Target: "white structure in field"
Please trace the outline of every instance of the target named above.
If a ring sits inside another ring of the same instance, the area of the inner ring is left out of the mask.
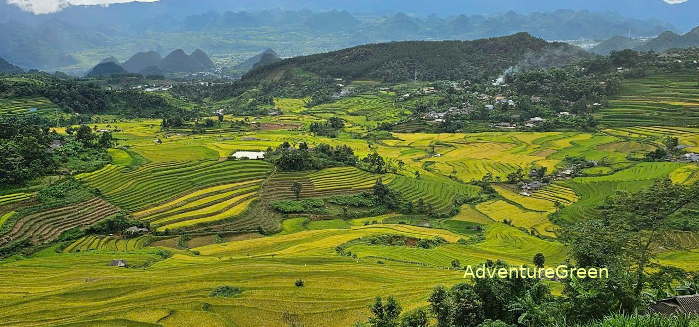
[[[240,151],[233,153],[232,157],[238,160],[248,159],[253,160],[260,160],[264,159],[265,152],[242,151],[241,151]]]

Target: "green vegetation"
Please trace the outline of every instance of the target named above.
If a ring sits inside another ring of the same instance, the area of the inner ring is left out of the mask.
[[[609,115],[624,98],[637,110],[649,111],[625,97],[654,98],[653,103],[692,102],[687,65],[676,69],[661,55],[623,52],[556,69],[523,69],[493,81],[506,69],[521,62],[525,53],[568,48],[521,35],[483,41],[374,45],[258,66],[242,82],[156,79],[128,75],[84,80],[34,74],[0,76],[0,101],[24,106],[34,101],[55,104],[62,113],[14,114],[15,109],[0,114],[3,161],[0,165],[0,272],[0,324],[38,326],[259,326],[363,326],[518,326],[613,326],[617,324],[689,324],[681,318],[610,315],[646,313],[650,302],[677,295],[696,293],[699,240],[697,181],[699,170],[690,153],[699,152],[699,130],[679,123],[680,115],[645,113],[627,126]],[[551,268],[560,265],[610,268],[612,277],[602,280],[464,278],[465,269],[478,266]],[[264,153],[262,160],[232,159],[244,150]],[[448,53],[416,68],[414,58],[435,57],[438,50]]]
[[[627,80],[624,83],[621,94],[610,102],[609,107],[600,111],[597,118],[605,125],[617,127],[666,125],[673,126],[697,126],[699,122],[699,89],[696,74],[692,73],[673,73],[671,74],[659,74],[646,77]]]

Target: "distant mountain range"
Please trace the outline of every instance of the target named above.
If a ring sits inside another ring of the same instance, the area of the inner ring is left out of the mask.
[[[613,51],[617,51],[627,49],[632,49],[642,51],[650,51],[661,52],[669,49],[680,48],[699,47],[699,27],[695,27],[692,31],[682,35],[677,34],[671,31],[667,31],[654,38],[646,39],[637,39],[620,36],[614,37],[595,46],[591,51],[595,53],[605,55]]]
[[[77,73],[85,71],[101,58],[95,58],[96,53],[108,53],[121,58],[145,48],[156,49],[160,52],[181,47],[185,38],[190,46],[186,50],[202,49],[215,58],[236,56],[236,64],[266,48],[276,49],[282,57],[288,57],[325,52],[364,44],[411,40],[467,40],[508,35],[519,32],[525,32],[549,40],[605,39],[618,35],[646,36],[653,37],[667,30],[680,31],[674,26],[659,20],[630,18],[611,13],[574,10],[501,12],[455,9],[442,16],[428,16],[429,11],[418,11],[425,14],[415,15],[408,12],[357,14],[341,10],[321,11],[299,10],[297,8],[332,8],[313,1],[300,1],[315,5],[311,7],[296,6],[296,11],[278,10],[258,11],[256,2],[247,1],[249,11],[237,11],[236,1],[216,1],[164,0],[157,3],[137,3],[113,5],[108,7],[87,6],[71,7],[57,14],[34,16],[0,1],[0,30],[7,31],[0,34],[0,56],[23,67],[65,71]],[[337,8],[356,7],[331,1]],[[127,71],[139,71],[153,65],[133,69],[127,65]],[[408,6],[397,5],[396,10],[417,5],[413,3]],[[437,8],[443,6],[440,2],[431,4]],[[462,4],[453,8],[465,8]],[[377,7],[385,6],[382,1]]]
[[[187,55],[184,50],[178,49],[173,51],[164,58],[158,53],[154,51],[142,52],[135,54],[121,65],[115,57],[109,57],[104,59],[87,74],[92,77],[116,74],[135,73],[146,75],[160,75],[166,73],[191,73],[209,71],[215,68],[215,64],[204,51],[197,49],[191,55]]]
[[[313,11],[328,11],[332,10],[388,15],[399,12],[420,14],[426,16],[433,14],[444,16],[452,16],[464,13],[475,15],[496,15],[511,11],[525,14],[537,12],[549,12],[561,9],[613,12],[634,19],[654,19],[671,23],[683,30],[688,30],[696,24],[696,14],[699,10],[699,2],[692,0],[687,1],[641,0],[538,0],[534,1],[508,0],[487,1],[481,0],[443,0],[435,1],[413,0],[273,0],[244,0],[232,1],[210,0],[161,0],[156,2],[135,2],[123,4],[113,4],[109,7],[93,6],[74,6],[55,14],[39,16],[34,16],[2,1],[0,5],[0,22],[4,19],[14,19],[18,21],[44,21],[58,18],[70,21],[80,21],[90,24],[114,25],[119,24],[129,25],[140,24],[154,17],[167,17],[178,18],[211,12],[279,10],[284,11],[308,10]],[[15,1],[21,4],[29,1]]]
[[[22,69],[8,62],[2,58],[0,58],[0,73],[22,73],[23,71]]]

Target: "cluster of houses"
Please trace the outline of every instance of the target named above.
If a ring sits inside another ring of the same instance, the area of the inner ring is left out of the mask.
[[[170,84],[166,84],[168,85],[141,85],[133,87],[132,88],[132,89],[141,90],[145,92],[161,92],[170,90],[173,86]]]
[[[688,162],[690,162],[699,163],[699,153],[687,153],[682,156],[682,160]]]

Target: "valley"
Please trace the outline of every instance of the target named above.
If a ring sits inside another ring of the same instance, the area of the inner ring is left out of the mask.
[[[400,326],[375,324],[377,296],[400,302],[403,316],[431,311],[428,324],[441,319],[434,306],[441,285],[451,294],[466,286],[480,307],[478,323],[449,326],[553,326],[565,317],[573,325],[597,327],[616,318],[615,313],[645,313],[652,302],[694,290],[699,268],[699,87],[695,49],[658,54],[630,51],[600,57],[563,43],[548,42],[525,33],[474,41],[396,42],[363,46],[327,53],[257,64],[239,80],[186,80],[119,71],[78,78],[40,72],[0,74],[0,251],[0,293],[0,326]],[[465,266],[493,265],[613,267],[614,277],[605,281],[544,279],[531,281],[463,278]],[[183,60],[172,72],[198,72],[203,68],[181,69],[200,56],[179,51],[169,55]],[[533,301],[525,309],[498,298],[503,294]],[[503,325],[486,325],[486,319],[502,320]]]

